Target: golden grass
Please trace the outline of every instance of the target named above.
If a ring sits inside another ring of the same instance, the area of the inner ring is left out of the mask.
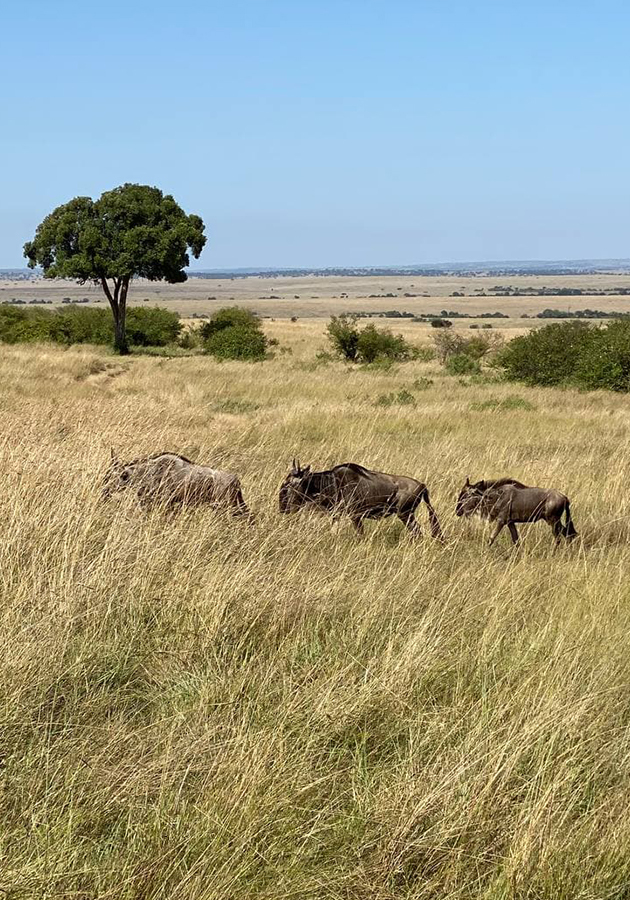
[[[630,694],[628,406],[625,397],[571,393],[444,377],[436,363],[405,363],[388,372],[315,363],[322,324],[276,322],[267,327],[292,351],[262,364],[216,363],[206,358],[114,358],[94,349],[3,348],[0,369],[3,431],[0,566],[2,585],[2,890],[10,898],[174,898],[180,900],[266,898],[383,898],[621,898],[630,891]],[[369,525],[361,542],[348,524],[309,514],[283,518],[277,511],[277,490],[293,454],[318,467],[349,460],[426,479],[448,537],[447,546],[411,541],[394,520]],[[112,444],[123,457],[169,449],[240,472],[254,528],[201,509],[172,518],[142,514],[129,497],[101,506],[98,487]],[[581,541],[554,554],[546,525],[523,527],[524,546],[513,553],[507,535],[488,550],[482,523],[456,520],[453,501],[464,479],[506,475],[561,489],[570,495]],[[404,390],[414,394],[416,405],[378,406],[378,396]]]

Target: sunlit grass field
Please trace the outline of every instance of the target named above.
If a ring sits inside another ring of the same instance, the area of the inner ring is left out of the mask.
[[[265,322],[280,344],[274,359],[261,364],[217,363],[206,357],[118,359],[98,349],[1,348],[1,692],[0,896],[11,898],[233,900],[307,898],[346,900],[555,898],[601,900],[630,897],[630,498],[628,489],[630,408],[624,396],[533,389],[497,382],[494,375],[461,379],[445,376],[437,362],[407,362],[385,371],[317,360],[323,322]],[[423,541],[413,542],[397,520],[369,524],[361,541],[348,523],[313,514],[280,516],[276,493],[294,455],[320,469],[347,460],[425,480],[448,539],[444,546],[432,542],[422,508]],[[168,449],[238,473],[256,522],[251,526],[205,509],[146,516],[128,496],[102,505],[98,492],[112,446],[123,459]],[[568,493],[580,539],[556,552],[545,524],[522,526],[523,546],[513,551],[506,533],[489,549],[486,525],[455,518],[455,496],[465,480],[507,475]],[[406,336],[428,344],[430,330],[407,327]]]

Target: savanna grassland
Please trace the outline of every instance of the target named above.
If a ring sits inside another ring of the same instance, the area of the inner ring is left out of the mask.
[[[206,357],[118,359],[101,350],[34,346],[2,347],[0,355],[1,471],[0,514],[2,760],[0,893],[7,898],[234,900],[447,898],[601,900],[630,897],[630,493],[628,489],[630,409],[625,396],[533,389],[502,383],[493,375],[460,379],[443,375],[439,363],[414,361],[376,370],[317,360],[324,322],[265,322],[266,331],[281,342],[274,359],[259,364],[217,363]],[[447,536],[445,547],[429,539],[425,510],[418,511],[425,538],[414,543],[395,520],[368,525],[365,539],[357,539],[349,523],[311,514],[280,516],[276,494],[293,455],[320,468],[348,460],[426,480]],[[123,458],[169,449],[238,472],[256,521],[251,527],[207,509],[145,516],[128,496],[103,505],[98,492],[112,445]],[[523,526],[523,546],[513,552],[506,534],[490,549],[483,523],[455,518],[455,498],[467,474],[474,478],[510,475],[536,485],[556,487],[570,495],[579,541],[555,552],[546,525]],[[414,343],[429,344],[429,328],[408,324],[402,330]]]
[[[595,308],[600,310],[630,312],[630,295],[615,295],[615,289],[630,290],[630,276],[627,272],[585,275],[447,275],[439,276],[407,275],[341,276],[254,276],[242,278],[190,278],[185,282],[174,285],[137,279],[130,288],[129,301],[132,305],[148,303],[177,310],[183,317],[208,314],[222,307],[237,304],[269,317],[317,317],[346,312],[404,310],[414,313],[437,314],[444,308],[473,314],[500,311],[511,317],[536,314],[546,308],[573,309]],[[15,300],[49,299],[53,305],[60,305],[64,298],[107,304],[100,286],[40,278],[27,281],[0,280],[0,303]],[[580,289],[580,296],[491,296],[494,286],[510,286],[515,289]],[[463,297],[451,297],[452,293],[461,293]],[[603,297],[601,291],[611,292]]]

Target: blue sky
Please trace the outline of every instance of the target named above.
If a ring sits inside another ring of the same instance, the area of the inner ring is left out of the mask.
[[[621,1],[455,0],[240,0],[175,3],[160,0],[95,3],[72,0],[6,0],[0,10],[0,116],[0,267],[23,266],[21,247],[47,212],[76,195],[94,195],[127,181],[156,184],[206,221],[209,243],[196,267],[374,265],[473,260],[630,257],[630,4]]]

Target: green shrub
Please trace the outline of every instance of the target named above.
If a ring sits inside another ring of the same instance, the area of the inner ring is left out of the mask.
[[[598,327],[591,329],[589,339],[582,347],[574,372],[574,379],[579,386],[588,390],[604,389],[619,392],[628,392],[630,388],[630,322],[623,320],[611,322],[602,328]]]
[[[340,316],[333,316],[327,326],[328,338],[336,354],[347,361],[373,364],[379,360],[403,360],[409,358],[412,350],[401,335],[395,335],[388,329],[379,329],[373,324],[367,325],[364,329],[360,330],[357,325],[358,317],[350,314],[344,314]]]
[[[402,360],[409,357],[409,348],[402,335],[395,335],[388,329],[377,329],[374,324],[368,324],[360,333],[357,348],[358,355],[361,361],[367,363],[373,363],[379,358],[385,358],[391,360]]]
[[[503,346],[503,340],[500,334],[496,333],[488,334],[476,334],[468,336],[460,332],[442,332],[433,336],[437,357],[443,364],[451,357],[457,355],[465,355],[476,360],[484,359],[497,352]]]
[[[163,308],[155,307],[151,308],[139,307],[132,307],[127,310],[126,325],[128,341],[130,345],[141,346],[163,346],[176,343],[182,329],[182,324],[177,313]]]
[[[99,309],[87,307],[69,307],[52,312],[48,325],[48,338],[54,342],[66,345],[89,343],[96,344],[104,344],[113,343],[114,333],[112,314],[108,309]],[[130,345],[133,340],[129,339]]]
[[[67,305],[63,309],[51,310],[22,310],[7,306],[0,307],[0,340],[7,343],[43,340],[67,345],[88,343],[101,345],[113,343],[114,333],[112,314],[108,309]],[[164,346],[175,343],[181,329],[181,324],[177,314],[166,309],[132,307],[127,310],[127,335],[130,346]]]
[[[547,325],[511,340],[499,354],[497,361],[504,369],[508,378],[534,385],[556,385],[574,380],[580,359],[585,352],[588,345],[594,342],[595,327],[580,320]]]
[[[214,313],[209,320],[202,325],[200,329],[200,334],[203,341],[206,341],[219,331],[233,327],[238,327],[249,328],[253,330],[260,330],[261,326],[260,318],[254,313],[249,310],[235,306],[223,308]]]
[[[267,351],[267,339],[262,330],[256,329],[243,325],[235,325],[220,329],[204,342],[204,346],[209,353],[219,359],[228,360],[260,361],[265,359]]]
[[[252,361],[259,361],[265,359],[271,342],[262,331],[261,320],[257,315],[248,310],[237,307],[228,307],[220,310],[201,326],[199,332],[205,349],[218,359],[230,359]]]
[[[344,314],[339,316],[333,316],[328,324],[326,328],[328,334],[328,338],[336,354],[346,360],[352,362],[357,361],[358,357],[358,346],[360,334],[357,324],[357,316]]]
[[[479,374],[481,370],[479,360],[470,356],[465,353],[460,353],[449,357],[446,361],[445,366],[446,371],[452,375],[462,375]]]
[[[630,323],[624,319],[610,322],[603,326],[595,325],[580,321],[561,322],[548,325],[512,340],[499,355],[498,362],[503,368],[508,378],[534,385],[545,385],[572,384],[577,387],[589,390],[601,389],[623,392],[630,392]]]
[[[0,341],[10,344],[48,340],[48,325],[50,317],[50,312],[41,310],[21,309],[14,306],[2,305],[0,309]]]

